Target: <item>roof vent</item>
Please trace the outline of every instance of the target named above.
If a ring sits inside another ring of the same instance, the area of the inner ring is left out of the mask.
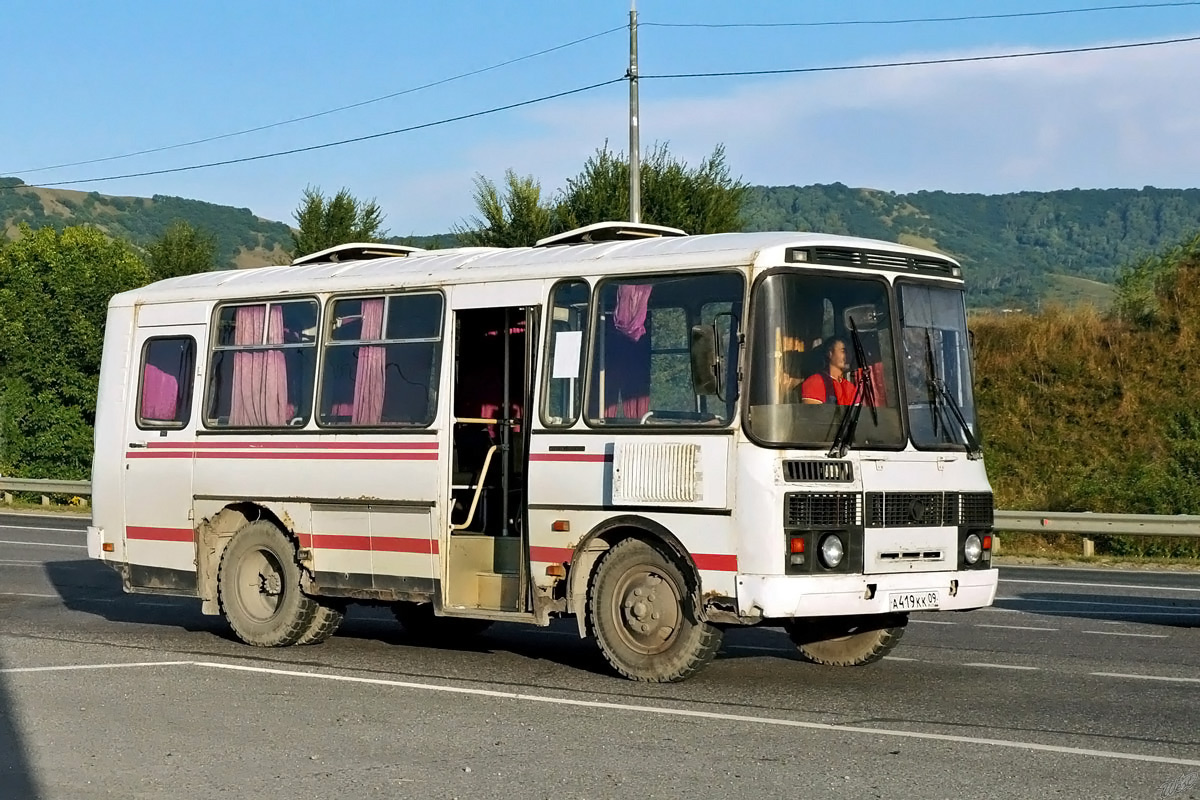
[[[334,246],[293,260],[291,265],[296,265],[364,260],[392,257],[403,257],[413,253],[426,252],[421,248],[393,244],[375,243],[347,243]]]
[[[629,241],[650,238],[684,236],[688,235],[685,231],[675,228],[639,223],[610,221],[596,223],[542,239],[536,242],[535,247],[542,247],[615,241]]]

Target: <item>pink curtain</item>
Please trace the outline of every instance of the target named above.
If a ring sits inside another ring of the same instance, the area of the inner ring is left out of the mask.
[[[611,322],[612,328],[607,333],[605,363],[606,369],[605,418],[639,419],[650,410],[650,360],[649,339],[645,339],[648,302],[652,292],[652,284],[618,285],[617,290],[617,302]]]
[[[147,363],[144,369],[142,385],[142,404],[140,415],[143,420],[166,422],[176,421],[178,393],[178,382],[176,377],[160,369],[153,364]]]
[[[351,422],[355,424],[380,424],[382,420],[385,388],[386,347],[381,345],[362,345],[357,348],[357,365]],[[380,298],[362,301],[362,324],[360,336],[361,340],[377,340],[382,338],[383,330],[384,300]]]
[[[284,426],[288,424],[291,410],[288,404],[286,366],[284,352],[279,349],[253,351],[238,351],[234,353],[230,425],[239,426]],[[279,345],[284,343],[283,313],[280,305],[273,305],[264,338],[265,305],[239,307],[235,314],[235,345]]]
[[[633,342],[639,341],[646,331],[645,326],[648,310],[648,303],[652,290],[652,285],[618,285],[617,290],[617,303],[613,318],[616,329],[627,336]]]

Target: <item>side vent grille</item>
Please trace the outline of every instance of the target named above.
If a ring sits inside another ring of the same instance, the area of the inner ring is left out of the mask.
[[[784,479],[789,482],[853,482],[853,464],[847,461],[793,460],[786,460],[783,464]]]
[[[820,493],[808,493],[797,492],[785,494],[785,528],[820,529],[840,529],[861,525],[861,495],[857,493],[840,492]]]
[[[961,497],[961,524],[973,526],[990,526],[994,524],[994,514],[993,495],[987,492],[982,493],[963,493]]]

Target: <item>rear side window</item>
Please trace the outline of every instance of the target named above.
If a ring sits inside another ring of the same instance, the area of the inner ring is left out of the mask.
[[[206,424],[211,427],[304,427],[311,413],[316,362],[317,302],[310,300],[224,306],[219,309],[209,377]]]
[[[160,337],[148,339],[143,350],[140,372],[137,424],[142,429],[161,429],[182,428],[189,422],[195,363],[196,342],[192,337]]]

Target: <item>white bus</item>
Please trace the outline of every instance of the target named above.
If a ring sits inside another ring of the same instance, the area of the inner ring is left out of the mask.
[[[910,612],[970,610],[992,604],[998,580],[989,558],[994,505],[979,449],[961,266],[939,254],[882,241],[794,232],[700,235],[649,225],[602,223],[544,240],[529,248],[464,248],[434,251],[383,245],[344,245],[282,266],[186,276],[117,295],[109,305],[97,409],[89,554],[119,571],[126,591],[199,597],[204,613],[223,615],[241,641],[263,647],[317,643],[334,633],[350,603],[387,604],[414,636],[469,636],[500,620],[548,626],[555,617],[574,616],[581,636],[593,636],[616,673],[638,681],[676,681],[692,676],[713,658],[726,627],[744,625],[782,626],[810,662],[850,666],[877,661],[901,638]]]

